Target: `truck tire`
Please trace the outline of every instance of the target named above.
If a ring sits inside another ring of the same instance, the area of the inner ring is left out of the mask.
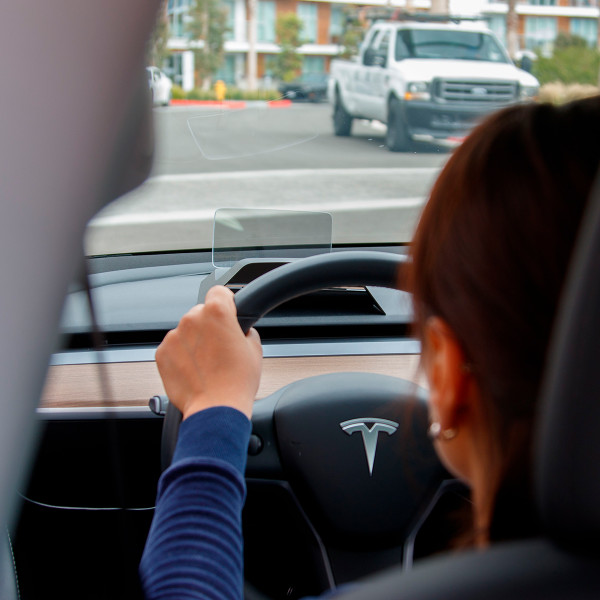
[[[410,148],[410,137],[408,133],[406,125],[403,118],[401,105],[397,98],[392,98],[389,103],[388,109],[387,130],[385,139],[386,145],[390,151],[395,152],[408,151]]]
[[[344,107],[340,97],[339,92],[336,91],[333,118],[333,122],[334,132],[336,136],[349,136],[351,133],[352,124],[353,120],[352,116],[348,113]]]

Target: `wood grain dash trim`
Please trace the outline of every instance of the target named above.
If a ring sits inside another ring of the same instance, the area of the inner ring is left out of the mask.
[[[50,366],[42,398],[41,406],[45,408],[100,407],[127,407],[145,406],[151,396],[165,392],[155,362],[124,363]],[[263,360],[263,370],[257,398],[263,398],[289,383],[310,376],[336,372],[356,371],[396,376],[423,384],[418,374],[418,355],[362,355],[355,356],[300,357],[268,358]],[[100,377],[104,371],[111,396],[110,400],[105,399]]]

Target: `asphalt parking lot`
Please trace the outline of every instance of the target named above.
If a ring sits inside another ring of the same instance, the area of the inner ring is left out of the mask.
[[[334,215],[334,242],[341,243],[347,240],[364,242],[408,240],[432,182],[449,155],[448,148],[420,142],[408,153],[390,153],[384,145],[385,125],[360,121],[354,123],[352,137],[334,137],[331,124],[331,107],[326,103],[294,103],[289,107],[271,108],[264,104],[252,105],[240,110],[192,106],[155,109],[156,154],[152,176],[142,187],[105,209],[91,224],[87,241],[88,254],[142,251],[148,246],[173,249],[210,246],[214,210],[223,207],[263,207],[328,211]]]

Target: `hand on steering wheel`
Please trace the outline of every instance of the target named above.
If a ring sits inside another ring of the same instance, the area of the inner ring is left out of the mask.
[[[215,406],[228,406],[238,409],[250,419],[252,414],[252,408],[260,380],[262,350],[258,333],[252,327],[245,336],[238,324],[233,292],[224,287],[219,286],[209,289],[204,305],[196,305],[182,318],[176,329],[169,332],[157,350],[156,361],[169,400],[182,414],[184,419],[198,411]]]

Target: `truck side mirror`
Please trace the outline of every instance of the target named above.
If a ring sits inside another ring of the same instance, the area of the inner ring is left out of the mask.
[[[364,51],[363,58],[363,65],[368,66],[372,66],[374,63],[375,54],[375,50],[372,48],[368,48]]]

